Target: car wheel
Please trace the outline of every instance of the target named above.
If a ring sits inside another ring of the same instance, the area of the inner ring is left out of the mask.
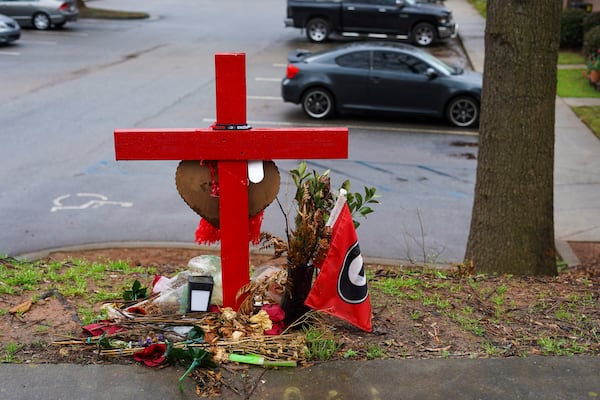
[[[450,123],[456,126],[466,128],[474,125],[478,122],[479,116],[479,104],[475,99],[465,96],[461,96],[451,100],[448,104],[446,111],[447,118]]]
[[[432,45],[436,38],[436,30],[434,26],[428,23],[419,23],[413,28],[412,33],[412,40],[416,45],[425,47]]]
[[[35,29],[40,30],[45,30],[49,29],[51,25],[51,21],[48,15],[44,13],[37,13],[33,15],[32,19],[32,23]]]
[[[331,29],[329,24],[325,19],[316,18],[309,21],[306,26],[306,30],[307,38],[312,42],[324,42],[328,37],[330,33]]]
[[[304,112],[310,117],[316,119],[324,119],[329,117],[333,114],[334,104],[333,96],[327,90],[319,88],[309,89],[303,96],[302,101],[302,107]]]

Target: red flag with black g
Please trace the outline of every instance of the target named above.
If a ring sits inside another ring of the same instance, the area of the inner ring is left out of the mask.
[[[308,307],[322,311],[347,321],[361,329],[368,332],[372,331],[371,315],[372,311],[362,257],[351,213],[346,201],[345,192],[343,188],[328,221],[327,225],[332,226],[332,233],[329,250],[321,266],[317,265],[319,272],[305,302]]]

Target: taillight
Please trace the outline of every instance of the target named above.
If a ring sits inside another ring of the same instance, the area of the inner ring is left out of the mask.
[[[298,67],[292,64],[288,64],[287,69],[286,76],[288,79],[292,79],[297,75],[300,70]]]
[[[60,11],[67,11],[69,8],[69,4],[65,2],[61,4],[58,9]]]

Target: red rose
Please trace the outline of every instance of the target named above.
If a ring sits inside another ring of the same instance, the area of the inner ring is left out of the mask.
[[[142,362],[147,366],[151,367],[155,367],[167,361],[164,355],[166,350],[166,344],[162,344],[153,344],[145,348],[141,351],[134,353],[134,360]]]

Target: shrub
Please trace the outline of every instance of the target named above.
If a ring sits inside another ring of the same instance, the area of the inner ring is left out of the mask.
[[[560,44],[561,48],[577,48],[581,47],[583,39],[583,21],[587,14],[584,10],[568,8],[563,10],[561,18],[560,39]]]
[[[600,25],[592,28],[585,34],[583,44],[583,48],[582,48],[584,56],[588,59],[592,56],[597,56],[597,53],[600,48]]]
[[[593,12],[593,13],[586,14],[588,15],[583,19],[582,26],[582,30],[584,34],[588,32],[591,29],[597,26],[600,26],[600,12]]]

